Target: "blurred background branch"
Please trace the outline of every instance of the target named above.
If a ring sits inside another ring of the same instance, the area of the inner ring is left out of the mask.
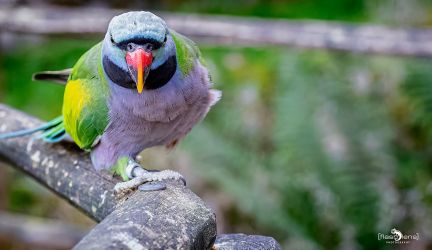
[[[24,246],[32,246],[32,249],[70,249],[89,231],[76,225],[73,225],[57,220],[15,214],[3,212],[0,211],[0,246],[7,248],[24,248]]]
[[[202,43],[216,45],[261,46],[269,46],[274,45],[313,49],[326,49],[365,53],[427,57],[432,57],[432,29],[410,29],[392,28],[384,26],[367,24],[357,25],[337,22],[307,21],[267,20],[256,18],[244,18],[229,16],[186,14],[178,14],[163,12],[155,12],[167,21],[168,25],[179,32],[191,37],[196,41]],[[98,8],[77,8],[71,9],[45,6],[44,8],[27,7],[13,8],[4,8],[0,10],[0,30],[11,32],[45,35],[57,35],[80,36],[99,34],[105,33],[107,24],[113,16],[126,10],[114,10]]]

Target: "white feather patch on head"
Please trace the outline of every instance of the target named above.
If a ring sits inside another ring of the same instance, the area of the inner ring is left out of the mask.
[[[118,43],[119,42],[133,38],[145,37],[146,38],[151,38],[157,41],[163,42],[167,31],[166,23],[162,19],[150,12],[142,11],[136,11],[132,12],[128,12],[114,17],[109,24],[108,30],[111,34],[114,41]]]

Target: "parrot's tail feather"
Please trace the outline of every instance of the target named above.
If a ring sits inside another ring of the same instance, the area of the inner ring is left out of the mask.
[[[37,132],[42,131],[42,134],[37,138],[41,138],[44,140],[48,142],[57,142],[63,139],[66,135],[65,128],[64,130],[63,118],[64,117],[60,116],[42,125],[35,128],[28,129],[2,134],[0,134],[0,140],[2,139],[6,139],[19,137],[33,134]]]
[[[44,129],[46,128],[42,126],[34,128],[12,132],[3,134],[0,134],[0,139],[6,139],[18,137],[29,135]]]
[[[65,70],[55,71],[48,71],[38,72],[34,74],[33,75],[33,80],[51,81],[52,82],[58,83],[64,85],[66,84],[68,80],[71,73],[72,69],[63,69]]]
[[[48,142],[54,143],[55,142],[61,141],[66,135],[66,134],[63,122],[63,117],[61,117],[61,121],[55,125],[48,129],[43,130],[45,131],[38,137]]]

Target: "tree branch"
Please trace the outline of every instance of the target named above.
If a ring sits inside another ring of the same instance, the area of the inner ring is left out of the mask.
[[[167,190],[155,192],[135,192],[126,199],[117,200],[113,191],[114,184],[119,180],[112,178],[109,174],[97,173],[93,168],[87,154],[82,152],[72,145],[66,143],[50,144],[46,143],[41,140],[32,140],[27,136],[13,139],[0,140],[0,155],[19,169],[32,176],[37,180],[97,221],[102,221],[76,247],[76,249],[104,249],[110,246],[129,246],[133,244],[148,249],[157,249],[161,247],[176,249],[207,249],[211,247],[216,237],[216,227],[214,214],[198,197],[185,187],[174,182],[169,182]],[[0,104],[0,133],[34,127],[40,125],[41,121],[6,106]]]
[[[0,141],[0,156],[4,158],[17,168],[32,176],[38,181],[65,199],[73,205],[95,220],[100,221],[113,211],[116,205],[115,196],[112,191],[114,186],[117,181],[110,175],[106,173],[97,173],[93,168],[87,154],[80,150],[74,145],[67,143],[49,144],[37,139],[33,140],[29,136],[10,139]],[[35,127],[43,123],[39,120],[23,113],[0,104],[0,133],[2,133]]]
[[[356,25],[333,22],[313,21],[295,21],[252,18],[244,18],[228,16],[219,16],[184,14],[178,14],[159,12],[157,14],[166,20],[169,26],[201,43],[246,46],[267,46],[271,45],[288,46],[310,49],[326,49],[365,53],[427,57],[432,57],[432,29],[410,29],[392,28],[376,25]],[[0,30],[12,32],[48,35],[70,35],[79,36],[105,33],[109,21],[113,16],[126,11],[124,10],[112,10],[97,8],[83,8],[71,9],[47,7],[40,9],[22,7],[10,9],[5,8],[0,11]]]

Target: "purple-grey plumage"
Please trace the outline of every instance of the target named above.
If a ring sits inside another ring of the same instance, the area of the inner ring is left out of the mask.
[[[109,101],[109,111],[110,123],[98,143],[91,152],[92,161],[96,169],[104,169],[112,167],[119,157],[128,156],[133,158],[140,152],[148,147],[174,144],[183,138],[206,114],[211,106],[219,100],[221,92],[211,89],[212,84],[207,70],[197,59],[190,73],[184,77],[178,67],[170,81],[162,87],[152,90],[144,91],[141,95],[132,89],[127,89],[110,82],[111,94]]]

